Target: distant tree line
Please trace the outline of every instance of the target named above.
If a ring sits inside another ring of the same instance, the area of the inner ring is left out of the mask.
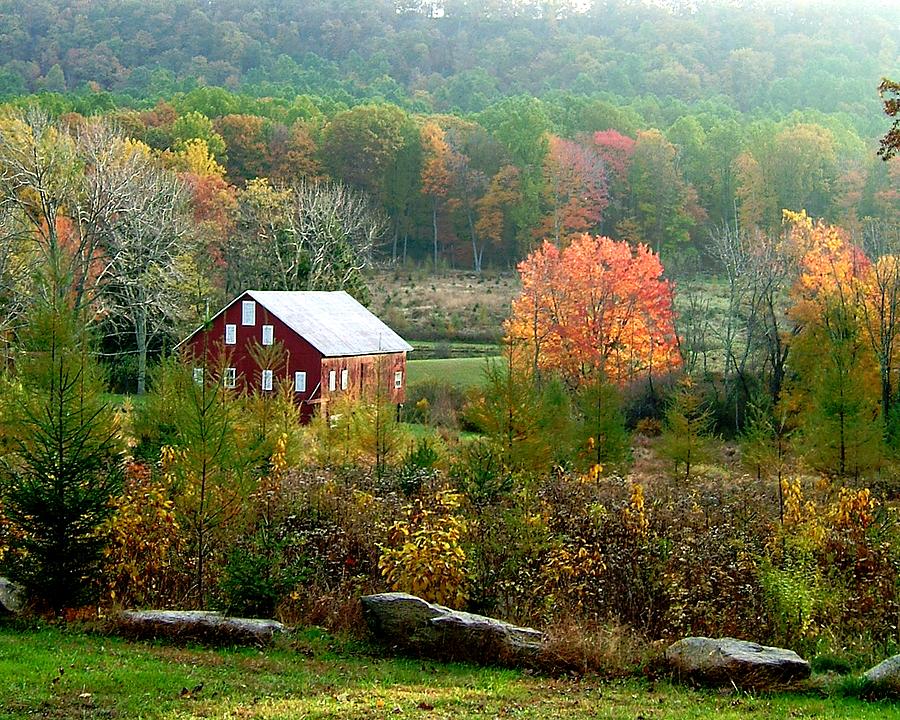
[[[863,134],[874,133],[878,109],[871,96],[873,85],[897,66],[896,31],[900,17],[891,3],[829,3],[828,8],[753,2],[656,3],[621,0],[503,0],[423,2],[416,0],[302,0],[236,0],[224,4],[196,0],[152,0],[148,2],[7,0],[0,4],[0,44],[4,49],[0,79],[0,93],[78,90],[88,85],[140,99],[165,97],[206,84],[235,88],[259,97],[327,96],[348,105],[367,99],[390,101],[416,112],[480,112],[499,98],[519,94],[543,96],[557,92],[589,95],[608,94],[631,99],[651,113],[672,101],[725,106],[729,111],[786,114],[799,107],[858,116]]]
[[[83,106],[80,95],[32,95],[10,102],[9,107],[39,106],[66,125],[100,114],[122,134],[146,145],[163,163],[181,172],[207,155],[215,168],[200,167],[190,186],[197,219],[215,225],[219,236],[230,236],[262,218],[246,201],[251,196],[259,200],[266,183],[274,188],[325,182],[338,183],[364,196],[381,217],[365,242],[381,258],[396,262],[409,260],[479,270],[485,265],[510,269],[545,237],[560,245],[573,233],[594,232],[651,245],[676,272],[710,265],[708,234],[725,223],[769,231],[779,228],[782,209],[805,210],[858,234],[867,219],[897,223],[897,160],[882,161],[875,155],[885,116],[876,136],[862,137],[840,116],[797,112],[780,121],[699,111],[664,118],[657,127],[627,107],[581,96],[546,100],[520,95],[497,102],[479,114],[466,116],[411,113],[392,103],[367,103],[343,109],[321,98],[299,96],[290,101],[254,98],[218,88],[198,88],[143,109],[116,106],[97,114]],[[227,274],[231,291],[246,280],[232,263]],[[224,252],[234,260],[235,247]]]

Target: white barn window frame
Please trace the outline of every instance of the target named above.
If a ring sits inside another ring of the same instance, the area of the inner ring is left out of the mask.
[[[263,369],[261,375],[261,389],[264,391],[271,391],[273,388],[273,371],[270,369]]]
[[[403,385],[403,371],[397,370],[394,374],[394,389],[402,389]]]
[[[232,367],[226,367],[224,373],[223,384],[225,388],[232,389],[236,387],[236,368]]]
[[[256,302],[252,300],[244,300],[241,305],[242,309],[242,325],[247,326],[254,326],[256,323]]]
[[[236,337],[237,333],[235,324],[225,324],[225,345],[236,345]]]
[[[262,345],[266,346],[270,346],[274,344],[274,326],[269,324],[263,324],[262,327],[261,337]]]
[[[328,385],[330,393],[336,390],[337,381],[336,380],[337,374],[335,370],[329,370],[329,377]]]
[[[306,392],[307,386],[307,373],[304,371],[295,371],[294,376],[294,388],[296,393]]]
[[[347,390],[348,386],[349,376],[349,372],[347,368],[341,369],[341,390]]]

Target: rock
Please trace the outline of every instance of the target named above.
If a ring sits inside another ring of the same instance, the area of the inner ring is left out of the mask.
[[[536,661],[545,636],[534,629],[521,627],[488,617],[454,610],[424,600],[410,594],[393,592],[364,596],[362,600],[364,615],[370,629],[380,642],[407,653],[442,660],[465,661],[483,664],[527,665]]]
[[[727,638],[714,639],[702,637],[688,637],[674,643],[666,651],[666,660],[677,675],[696,682],[720,685],[735,685],[739,687],[756,687],[780,684],[807,678],[811,672],[809,663],[791,650],[764,646],[751,642]]]
[[[869,683],[883,689],[895,692],[900,692],[900,655],[894,655],[868,670],[864,675],[865,680]]]
[[[0,609],[9,613],[18,613],[22,611],[25,605],[24,592],[21,587],[5,578],[0,577]]]
[[[286,627],[281,623],[273,620],[226,617],[222,613],[210,611],[177,611],[148,610],[144,611],[124,611],[115,619],[115,626],[118,632],[129,637],[144,639],[164,638],[180,642],[194,642],[217,645],[259,645],[268,643],[277,635],[286,634]]]

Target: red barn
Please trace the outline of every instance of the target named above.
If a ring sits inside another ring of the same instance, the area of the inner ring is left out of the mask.
[[[380,389],[392,403],[402,403],[405,397],[406,355],[413,348],[373,314],[346,292],[294,291],[246,291],[178,345],[187,357],[193,358],[195,378],[200,382],[205,372],[214,372],[226,387],[271,392],[277,391],[279,381],[289,382],[306,420],[315,408],[342,394],[374,396]]]

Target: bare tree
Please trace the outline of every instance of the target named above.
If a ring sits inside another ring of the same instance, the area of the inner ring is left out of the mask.
[[[374,246],[384,233],[386,226],[384,218],[366,196],[340,184],[302,181],[288,188],[276,188],[261,180],[249,183],[239,200],[238,235],[229,249],[229,264],[233,269],[229,290],[235,292],[251,286],[260,289],[299,290],[327,290],[342,289],[365,294],[361,271],[370,263]]]
[[[147,341],[167,319],[167,308],[177,305],[169,296],[179,277],[178,248],[185,232],[180,215],[185,203],[184,193],[173,175],[162,170],[145,150],[126,141],[114,128],[100,121],[87,121],[72,129],[55,123],[39,111],[29,110],[9,117],[0,127],[0,205],[2,216],[0,266],[19,257],[33,256],[46,282],[37,285],[38,291],[52,293],[88,320],[106,317],[116,326],[128,325],[134,330],[139,362],[138,381],[139,393],[145,386]]]
[[[345,288],[358,281],[361,272],[371,261],[374,246],[384,233],[386,226],[384,219],[367,197],[340,184],[300,182],[292,187],[293,201],[292,224],[286,245],[288,263],[287,267],[292,267],[295,259],[302,253],[308,257],[309,269],[305,289],[318,290]]]
[[[0,206],[0,341],[3,345],[3,358],[7,357],[12,338],[19,328],[24,317],[32,290],[30,286],[30,267],[32,260],[30,244],[28,240],[28,221],[15,209]]]
[[[786,325],[783,309],[783,296],[787,288],[791,264],[780,242],[776,239],[758,232],[750,234],[726,224],[711,232],[711,251],[721,266],[728,284],[726,320],[717,332],[724,351],[724,373],[727,392],[734,396],[736,428],[741,426],[740,395],[746,403],[752,396],[752,375],[768,371],[769,389],[774,407],[780,396],[785,377],[788,352]]]
[[[53,269],[43,290],[59,298],[69,292],[75,277],[86,274],[84,267],[79,267],[79,260],[90,253],[87,247],[89,239],[79,235],[80,226],[71,227],[61,220],[78,200],[83,179],[73,138],[51,122],[46,114],[34,109],[8,115],[0,128],[0,202],[11,221],[19,226],[10,238],[21,233],[46,266]],[[81,296],[75,295],[75,307],[79,308]]]
[[[146,385],[148,347],[152,338],[161,331],[175,326],[184,306],[178,296],[184,294],[188,272],[193,263],[186,244],[189,229],[186,190],[175,174],[161,168],[154,160],[139,149],[131,148],[119,138],[112,138],[112,146],[120,152],[116,163],[109,166],[106,171],[120,176],[118,207],[113,223],[105,229],[101,250],[102,265],[98,298],[114,327],[128,328],[134,335],[137,359],[137,394],[144,394]]]

